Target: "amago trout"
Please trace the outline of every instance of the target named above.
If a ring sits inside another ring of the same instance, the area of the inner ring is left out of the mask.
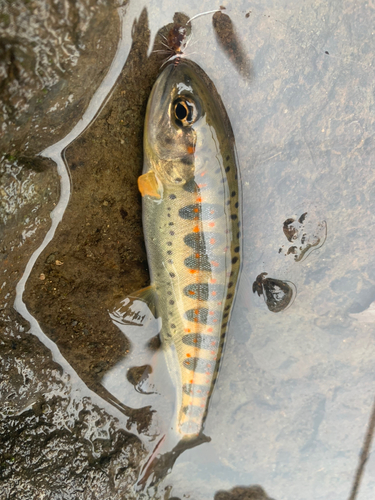
[[[200,67],[185,58],[166,66],[156,81],[149,99],[145,123],[144,142],[144,169],[138,183],[143,199],[143,225],[152,285],[156,295],[156,311],[162,322],[161,338],[167,361],[177,391],[176,414],[172,427],[179,439],[188,439],[199,435],[206,417],[209,401],[218,371],[234,297],[240,268],[240,203],[238,174],[232,129],[222,102],[213,84]]]

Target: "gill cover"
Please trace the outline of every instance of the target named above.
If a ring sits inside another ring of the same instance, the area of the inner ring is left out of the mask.
[[[195,164],[195,153],[197,138],[201,121],[205,119],[205,109],[199,97],[201,89],[205,87],[189,61],[182,61],[176,66],[170,64],[163,70],[154,86],[148,103],[146,117],[144,143],[146,163],[145,167],[154,171],[161,181],[168,184],[183,184],[194,176]]]

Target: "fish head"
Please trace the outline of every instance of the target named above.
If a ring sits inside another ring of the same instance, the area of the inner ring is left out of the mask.
[[[170,63],[159,76],[154,86],[149,99],[146,116],[144,140],[145,158],[148,163],[147,168],[153,170],[162,183],[175,185],[182,185],[194,177],[195,167],[195,151],[200,128],[205,121],[205,114],[204,99],[207,89],[192,62],[183,59],[177,64]]]

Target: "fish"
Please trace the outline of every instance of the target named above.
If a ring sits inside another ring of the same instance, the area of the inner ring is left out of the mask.
[[[212,81],[198,65],[189,59],[179,57],[177,61],[171,60],[160,73],[152,89],[147,106],[144,130],[144,164],[142,174],[137,181],[142,198],[142,219],[151,283],[145,294],[153,297],[153,309],[161,320],[160,339],[166,362],[176,390],[175,413],[170,427],[180,441],[194,439],[202,433],[210,401],[222,358],[230,319],[239,280],[242,250],[240,221],[241,209],[240,176],[233,131],[223,103]]]

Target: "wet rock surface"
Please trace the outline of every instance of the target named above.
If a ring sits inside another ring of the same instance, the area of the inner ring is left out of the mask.
[[[2,332],[0,343],[1,356],[0,367],[1,372],[0,393],[0,441],[1,445],[0,472],[1,498],[14,499],[26,499],[46,497],[51,499],[72,498],[92,499],[103,498],[137,498],[128,490],[137,478],[139,462],[144,454],[144,450],[139,440],[119,427],[117,420],[87,399],[79,399],[72,395],[69,379],[52,359],[50,353],[36,337],[26,333],[27,325],[18,317],[9,317],[13,325]]]

